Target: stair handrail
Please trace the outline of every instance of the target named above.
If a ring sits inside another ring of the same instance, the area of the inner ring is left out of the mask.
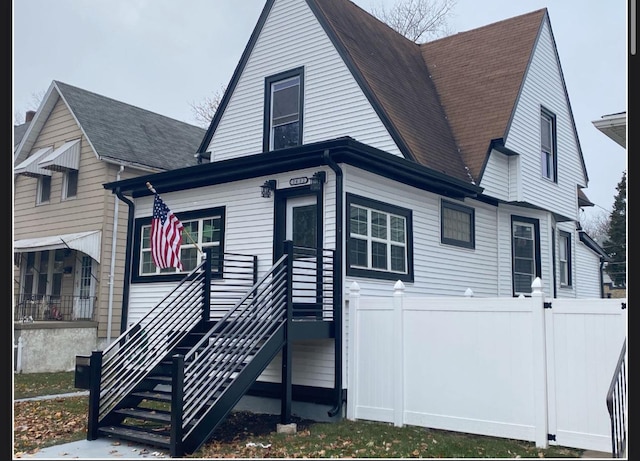
[[[610,417],[612,448],[612,458],[620,458],[625,450],[627,429],[626,428],[626,404],[627,400],[626,379],[626,339],[625,337],[621,350],[616,367],[613,374],[607,394],[606,403]]]
[[[211,397],[223,388],[224,384],[250,355],[253,347],[261,341],[267,339],[286,318],[286,263],[288,258],[286,253],[276,262],[225,316],[212,327],[184,356],[184,377],[183,428],[195,427],[195,422],[204,415],[198,415]],[[210,376],[211,369],[205,365],[213,360],[219,365],[216,376]],[[218,342],[215,337],[226,337]],[[241,322],[249,318],[252,322]]]
[[[98,409],[98,421],[102,420],[163,358],[171,349],[177,345],[202,318],[204,296],[206,275],[211,265],[210,260],[205,258],[203,262],[187,274],[181,282],[154,307],[103,350],[100,375]]]

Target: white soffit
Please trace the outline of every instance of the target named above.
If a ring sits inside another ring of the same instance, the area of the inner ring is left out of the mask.
[[[101,231],[90,231],[88,232],[83,232],[27,239],[15,240],[13,247],[13,252],[25,252],[69,248],[80,251],[88,255],[100,264]]]
[[[20,174],[33,177],[44,176],[51,176],[51,171],[39,167],[38,163],[41,158],[53,151],[53,147],[46,147],[40,149],[31,155],[18,165],[14,167],[14,174]]]
[[[56,171],[79,170],[80,146],[80,138],[72,141],[67,142],[57,149],[45,156],[39,161],[38,166],[45,169]]]
[[[626,113],[621,113],[619,114],[613,114],[604,116],[600,119],[592,122],[596,128],[622,147],[626,149]]]

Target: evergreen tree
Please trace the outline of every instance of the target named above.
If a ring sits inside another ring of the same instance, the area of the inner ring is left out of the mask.
[[[616,286],[626,286],[626,171],[622,174],[622,178],[616,187],[617,194],[614,200],[613,208],[609,218],[609,227],[607,239],[604,243],[604,248],[613,260],[606,266],[605,270]]]

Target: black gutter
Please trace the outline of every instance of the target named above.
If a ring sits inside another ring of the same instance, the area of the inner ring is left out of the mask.
[[[369,146],[348,137],[336,139],[270,152],[251,155],[178,169],[105,184],[105,189],[114,189],[118,187],[135,198],[152,194],[145,185],[149,180],[160,193],[191,189],[288,171],[292,169],[302,169],[326,164],[323,153],[327,148],[332,151],[332,157],[335,162],[351,164],[357,167],[421,189],[456,198],[477,197],[481,195],[483,189],[479,187],[416,163]]]
[[[342,304],[343,288],[342,284],[343,280],[342,274],[343,246],[343,171],[339,166],[331,157],[329,149],[326,149],[323,154],[324,159],[329,167],[335,172],[336,178],[336,205],[335,264],[339,272],[333,276],[337,280],[336,287],[334,287],[334,305],[338,307],[334,312],[334,324],[335,328],[334,349],[334,375],[335,405],[332,409],[328,411],[328,416],[333,417],[340,413],[343,405],[342,384],[342,349],[343,327],[342,322],[343,308]]]
[[[125,265],[123,289],[123,294],[121,316],[121,321],[120,334],[123,334],[127,329],[127,321],[129,298],[130,284],[132,257],[129,257],[132,253],[133,238],[132,237],[134,226],[135,204],[123,195],[120,188],[116,188],[114,192],[120,200],[127,204],[128,208],[127,227],[127,235],[125,255]],[[114,219],[118,218],[116,215]]]

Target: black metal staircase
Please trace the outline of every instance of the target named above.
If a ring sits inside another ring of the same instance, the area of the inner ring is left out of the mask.
[[[133,441],[168,450],[172,458],[194,452],[202,446],[278,353],[287,349],[287,340],[294,337],[291,327],[294,316],[294,297],[304,300],[307,291],[316,293],[314,301],[320,300],[320,312],[327,301],[332,308],[328,311],[333,315],[332,295],[325,292],[332,287],[333,269],[312,279],[310,290],[305,290],[304,278],[309,278],[309,269],[302,270],[303,282],[295,283],[293,273],[294,261],[293,246],[287,241],[285,253],[267,273],[231,301],[221,302],[220,290],[212,287],[212,279],[221,267],[219,259],[213,262],[210,251],[202,264],[191,272],[168,296],[104,350],[92,353],[88,368],[89,407],[87,440],[109,437]],[[323,263],[331,268],[331,256]],[[240,284],[236,279],[231,286]],[[254,268],[252,278],[256,278]]]

